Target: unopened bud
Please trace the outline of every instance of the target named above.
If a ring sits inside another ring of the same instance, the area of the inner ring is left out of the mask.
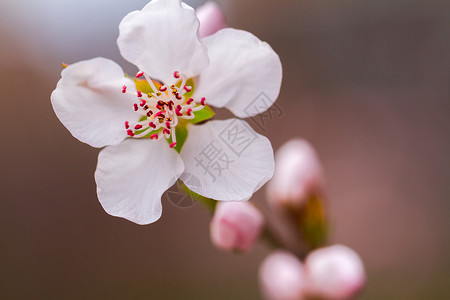
[[[357,253],[348,247],[340,245],[335,245],[328,247],[319,249],[309,254],[305,261],[305,267],[308,279],[308,295],[315,297],[319,297],[327,299],[340,300],[353,298],[363,287],[365,283],[365,273],[363,264]]]
[[[323,191],[323,181],[322,168],[315,151],[311,145],[304,140],[298,139],[293,139],[284,144],[275,154],[275,172],[273,178],[268,182],[267,195],[268,201],[272,204],[299,208],[313,195],[321,194]]]
[[[219,30],[226,27],[224,15],[220,8],[216,3],[210,1],[196,9],[196,14],[198,18],[200,23],[199,32],[199,37],[202,38],[213,34]]]
[[[217,206],[213,218],[211,222],[210,233],[213,244],[217,247],[224,250],[234,250],[245,251],[249,249],[260,235],[264,223],[264,219],[260,211],[248,202],[220,202]]]
[[[297,300],[304,299],[303,297],[305,282],[304,268],[298,258],[288,252],[282,251],[277,251],[267,257],[259,268],[259,281],[261,289],[265,299],[272,300]]]

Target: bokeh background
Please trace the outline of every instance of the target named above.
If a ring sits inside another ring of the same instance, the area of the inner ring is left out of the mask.
[[[322,160],[327,178],[329,211],[332,221],[333,241],[353,247],[363,257],[368,273],[368,286],[360,299],[449,299],[450,237],[449,231],[450,171],[450,55],[450,1],[381,0],[377,1],[293,0],[217,0],[225,12],[229,26],[248,30],[269,43],[281,57],[284,69],[284,80],[278,104],[283,110],[283,116],[270,120],[264,130],[254,128],[270,138],[275,149],[292,137],[304,137],[315,146]],[[1,0],[0,5],[0,121],[1,127],[0,168],[0,299],[259,299],[256,268],[271,249],[261,244],[248,254],[240,255],[219,252],[209,243],[208,230],[210,215],[199,204],[187,209],[177,208],[168,201],[163,202],[163,217],[154,224],[143,227],[106,214],[96,199],[94,175],[98,150],[76,141],[59,122],[51,108],[50,95],[60,76],[61,62],[71,63],[98,56],[110,58],[118,62],[130,73],[137,71],[120,57],[116,44],[119,22],[128,12],[143,7],[147,1],[91,0]],[[264,202],[264,188],[253,197],[255,201]],[[186,1],[194,7],[204,1]]]

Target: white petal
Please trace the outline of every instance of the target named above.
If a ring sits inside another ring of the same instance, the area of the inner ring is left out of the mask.
[[[232,111],[235,115],[242,118],[254,116],[268,109],[275,101],[279,94],[282,76],[282,67],[279,57],[266,42],[262,42],[249,32],[227,28],[201,40],[207,46],[210,64],[200,75],[196,90],[196,97],[206,97],[207,103],[217,107],[225,107]]]
[[[240,201],[249,199],[253,193],[272,177],[274,170],[274,160],[272,146],[267,138],[258,134],[244,121],[237,119],[231,119],[222,121],[210,121],[202,125],[190,125],[189,130],[189,135],[180,154],[185,164],[185,171],[181,177],[184,183],[192,190],[206,197],[221,200]]]
[[[132,95],[122,93],[122,88],[125,84],[131,92],[136,89],[132,80],[125,78],[123,71],[119,65],[112,61],[104,58],[96,58],[89,60],[83,61],[70,65],[61,72],[62,76],[51,96],[53,108],[58,118],[77,139],[94,147],[119,144],[127,136],[124,124],[125,120],[134,120],[136,116],[132,106],[134,98]]]
[[[197,34],[199,26],[199,22],[193,9],[177,0],[168,0],[166,1],[153,1],[148,4],[140,11],[132,12],[123,19],[119,26],[120,33],[117,42],[121,53],[124,58],[137,66],[153,78],[161,80],[168,84],[173,82],[173,72],[178,71],[189,78],[199,74],[209,63],[206,47],[200,42]]]
[[[160,218],[162,210],[161,201],[161,195],[176,182],[183,171],[183,163],[178,153],[169,147],[166,141],[162,140],[158,141],[147,139],[128,139],[119,145],[107,147],[100,152],[95,177],[97,185],[97,192],[99,200],[106,212],[114,216],[121,217],[141,225],[154,222]]]

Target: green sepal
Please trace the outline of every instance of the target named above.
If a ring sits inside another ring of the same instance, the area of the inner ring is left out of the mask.
[[[183,191],[191,197],[196,199],[206,207],[204,208],[206,208],[211,211],[214,212],[218,201],[215,200],[210,198],[205,197],[190,190],[181,180],[179,185]]]
[[[301,232],[303,239],[310,248],[314,249],[324,245],[328,234],[328,224],[325,211],[325,207],[322,199],[315,195],[311,195],[302,209],[298,211],[297,220],[300,232]]]
[[[215,114],[215,112],[207,105],[205,105],[201,110],[195,111],[194,115],[195,117],[189,121],[192,122],[190,123],[196,124],[207,120],[212,118]]]
[[[143,79],[139,79],[133,78],[134,81],[136,86],[136,90],[143,92],[141,93],[150,94],[155,93],[151,87],[147,80]],[[153,83],[157,89],[158,88],[162,85],[154,80]]]

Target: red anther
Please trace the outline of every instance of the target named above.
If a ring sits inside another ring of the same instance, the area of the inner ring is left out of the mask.
[[[185,103],[188,105],[189,105],[195,100],[193,98],[189,98],[187,102]]]
[[[156,106],[157,109],[161,110],[164,108],[158,104]]]
[[[206,101],[205,97],[202,97],[201,100],[201,105],[205,106],[203,105],[205,105],[205,101]]]
[[[157,103],[158,105],[163,106],[165,105],[165,102],[161,100],[160,99]]]
[[[142,108],[146,103],[146,101],[142,99],[140,105]]]
[[[168,134],[169,136],[170,132],[168,129],[164,128],[163,129],[163,134]]]
[[[166,124],[167,129],[171,129],[171,125],[170,122],[167,121]]]
[[[167,90],[167,87],[165,86],[161,86],[159,89],[159,91],[163,92]]]
[[[152,117],[150,116],[154,113],[150,110],[151,111],[147,112],[146,116],[147,114],[147,117]]]
[[[190,108],[188,108],[187,113],[188,116],[191,116],[192,109]]]
[[[177,116],[183,116],[183,115],[177,107],[176,111],[175,111]]]
[[[135,102],[134,106],[134,110],[137,111],[138,110],[138,106]]]
[[[151,139],[158,139],[158,135],[159,134],[155,133],[151,135],[150,138]]]
[[[141,91],[137,91],[137,97],[142,97],[142,92]]]
[[[137,124],[134,128],[137,130],[142,128],[143,126],[139,124]]]
[[[180,77],[180,73],[177,71],[174,72],[174,77],[178,79]]]
[[[184,88],[186,92],[189,92],[193,89],[189,86],[184,86]]]
[[[125,128],[128,129],[129,129],[129,122],[127,121],[125,121]]]
[[[175,95],[178,100],[181,100],[182,98],[178,93]]]
[[[144,75],[144,72],[140,71],[136,73],[135,77],[138,78]]]
[[[169,101],[168,104],[169,110],[172,110],[173,106],[173,102],[171,101]]]
[[[127,132],[128,135],[132,137],[135,135],[132,130],[128,129]]]
[[[182,110],[182,109],[181,105],[177,105],[176,109],[180,111]]]
[[[148,104],[147,106],[146,104],[144,107],[144,110],[148,110],[149,108]]]
[[[124,84],[122,91],[122,93],[126,93],[127,88]]]
[[[156,125],[152,122],[150,122],[149,125],[150,127],[155,128],[156,128]]]
[[[175,142],[174,142],[170,144],[170,148],[174,148],[175,147],[177,143]]]
[[[162,111],[158,111],[154,116],[154,118],[159,117],[163,112]]]

